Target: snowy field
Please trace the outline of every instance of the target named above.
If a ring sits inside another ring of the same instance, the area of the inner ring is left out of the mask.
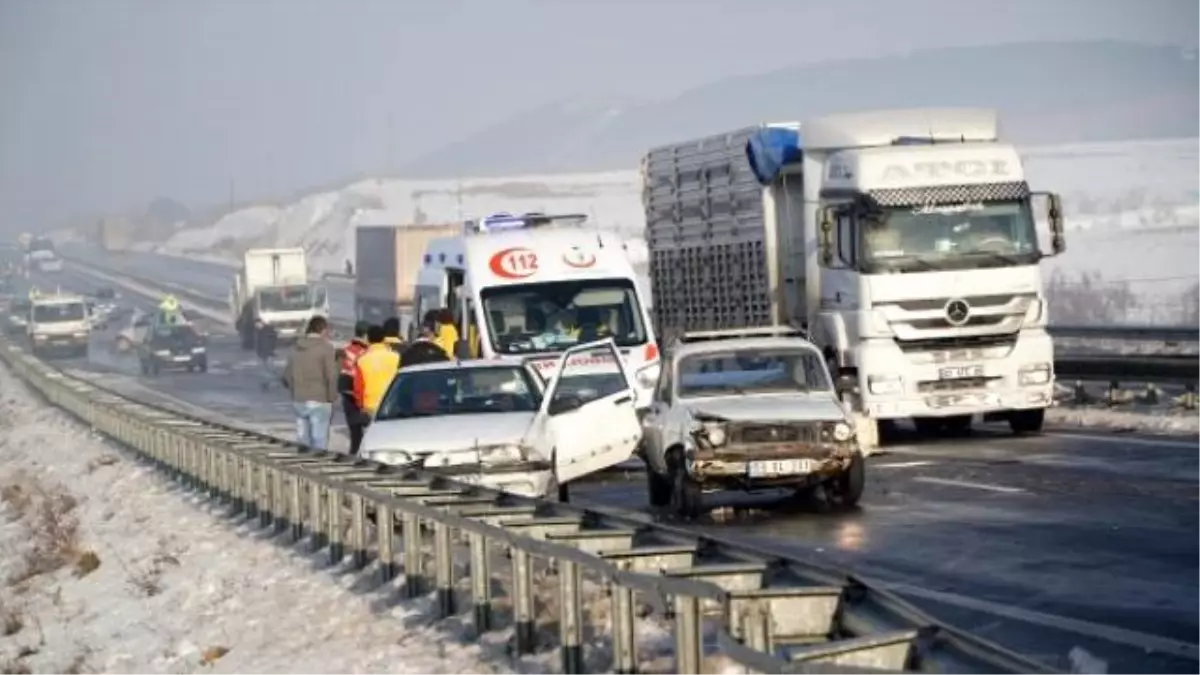
[[[514,660],[508,654],[509,629],[476,636],[467,621],[433,619],[431,598],[397,604],[395,586],[364,583],[365,577],[327,566],[325,552],[311,556],[272,541],[262,531],[232,520],[36,398],[4,368],[0,372],[0,538],[0,672],[136,672],[159,673],[224,672],[377,672],[428,673],[557,672],[557,649]],[[638,629],[642,671],[670,669],[671,636],[653,619],[644,619]],[[607,635],[606,605],[599,587],[585,581],[590,619]],[[606,667],[610,653],[606,639],[587,635],[586,668]],[[539,594],[539,625],[545,627],[557,611],[553,597]],[[723,672],[729,665],[719,656],[706,664]],[[494,604],[499,617],[508,610],[504,596]],[[545,633],[540,641],[553,645],[555,637]]]
[[[1068,253],[1047,263],[1050,272],[1059,271],[1072,280],[1085,273],[1100,275],[1106,282],[1127,281],[1144,305],[1129,321],[1170,321],[1182,293],[1197,281],[1197,251],[1200,247],[1200,159],[1196,138],[1022,147],[1028,177],[1033,188],[1056,191],[1063,196],[1069,226]],[[252,245],[304,246],[318,271],[340,273],[353,254],[355,224],[453,222],[497,211],[587,212],[594,227],[625,234],[636,262],[645,259],[640,177],[636,170],[603,173],[432,181],[366,180],[335,191],[310,195],[292,204],[256,206],[231,213],[209,227],[181,231],[163,244],[144,243],[144,250],[230,262],[242,248]]]

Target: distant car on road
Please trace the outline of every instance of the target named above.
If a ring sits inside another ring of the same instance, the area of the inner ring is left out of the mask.
[[[136,346],[142,373],[146,375],[156,375],[165,370],[186,370],[190,372],[207,372],[207,340],[191,324],[180,324],[176,325],[158,324],[149,329],[145,338]]]

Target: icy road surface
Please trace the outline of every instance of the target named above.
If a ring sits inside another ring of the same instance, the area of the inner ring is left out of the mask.
[[[523,672],[553,671],[558,657],[553,651],[513,664],[505,657],[502,632],[478,641],[426,619],[413,607],[380,609],[379,597],[352,590],[353,576],[341,577],[315,570],[311,561],[258,538],[262,535],[239,527],[121,451],[94,436],[60,412],[38,402],[7,370],[0,369],[0,586],[0,672],[327,672],[462,673],[514,672],[497,664],[511,664]]]

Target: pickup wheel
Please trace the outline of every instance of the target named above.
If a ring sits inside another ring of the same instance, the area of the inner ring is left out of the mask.
[[[681,454],[677,452],[673,456],[670,463],[671,471],[671,488],[670,501],[673,511],[683,519],[692,519],[699,515],[702,503],[702,493],[699,485],[688,473]]]
[[[825,489],[830,505],[840,508],[847,509],[854,507],[860,500],[865,487],[865,461],[861,454],[855,453],[851,459],[850,466],[840,474],[826,482]]]
[[[668,506],[671,502],[673,486],[670,479],[659,474],[647,463],[646,469],[648,488],[648,498],[651,506],[657,508]]]

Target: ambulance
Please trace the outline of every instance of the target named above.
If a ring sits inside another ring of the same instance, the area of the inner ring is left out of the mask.
[[[462,236],[431,240],[418,273],[414,307],[417,319],[423,319],[430,310],[450,309],[461,337],[458,357],[528,360],[546,379],[554,376],[559,354],[571,347],[612,337],[624,360],[624,373],[608,356],[582,353],[566,362],[572,388],[583,387],[578,393],[584,400],[624,388],[628,372],[640,412],[648,407],[659,375],[660,356],[650,317],[625,245],[620,236],[586,227],[586,214],[561,215],[496,213],[476,221],[466,221]]]

